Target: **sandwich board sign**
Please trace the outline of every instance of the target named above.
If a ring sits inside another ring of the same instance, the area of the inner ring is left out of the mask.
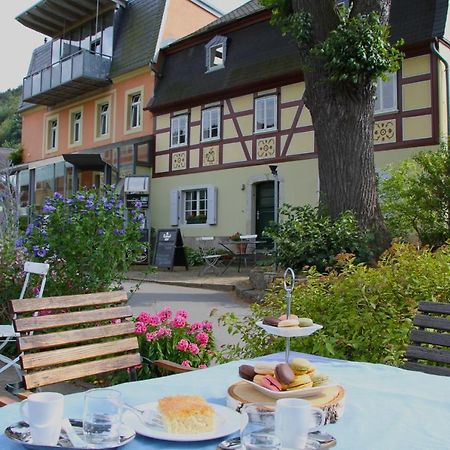
[[[160,268],[166,268],[172,270],[174,266],[185,266],[186,270],[188,270],[187,260],[185,255],[183,241],[179,227],[171,229],[162,229],[158,230],[157,234],[154,258],[154,265]]]

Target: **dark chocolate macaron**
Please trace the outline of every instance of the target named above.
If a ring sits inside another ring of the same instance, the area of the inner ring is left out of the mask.
[[[241,365],[239,368],[239,376],[244,379],[251,381],[252,381],[254,377],[256,374],[253,366],[249,365]]]
[[[263,318],[263,324],[269,325],[272,326],[277,327],[279,323],[279,319],[276,318],[271,316],[269,316]]]
[[[280,363],[282,364],[278,364],[275,368],[275,376],[278,381],[279,381],[284,385],[290,384],[295,379],[295,375],[291,367],[286,363]]]

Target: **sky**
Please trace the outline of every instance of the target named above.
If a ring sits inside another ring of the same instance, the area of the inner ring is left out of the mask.
[[[44,43],[45,36],[27,28],[15,20],[15,17],[37,3],[37,0],[1,0],[2,12],[0,16],[0,68],[0,92],[16,87],[22,84],[23,77],[26,75],[33,50]],[[248,0],[205,0],[220,11],[227,12],[239,6]]]

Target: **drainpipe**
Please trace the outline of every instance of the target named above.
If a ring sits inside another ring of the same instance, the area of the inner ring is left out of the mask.
[[[437,49],[436,45],[437,39],[430,44],[431,50],[445,66],[446,82],[447,104],[447,140],[450,136],[450,91],[449,87],[450,85],[449,74],[450,76],[449,69],[449,64],[448,62]]]

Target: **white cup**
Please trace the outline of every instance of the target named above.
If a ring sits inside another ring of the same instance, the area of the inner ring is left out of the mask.
[[[286,398],[277,400],[275,412],[275,427],[276,433],[281,441],[283,448],[290,449],[301,450],[305,448],[309,432],[316,431],[325,424],[326,414],[321,409],[312,407],[310,403],[306,400],[295,398]]]
[[[60,435],[64,409],[64,397],[61,393],[45,392],[33,394],[27,399],[20,404],[20,408],[22,416],[29,425],[33,444],[38,445],[56,446]]]
[[[83,421],[83,426],[84,436],[89,448],[96,448],[113,447],[117,446],[120,436],[120,428],[123,405],[122,397],[120,392],[113,389],[105,388],[103,389],[94,389],[87,391],[85,395]]]

